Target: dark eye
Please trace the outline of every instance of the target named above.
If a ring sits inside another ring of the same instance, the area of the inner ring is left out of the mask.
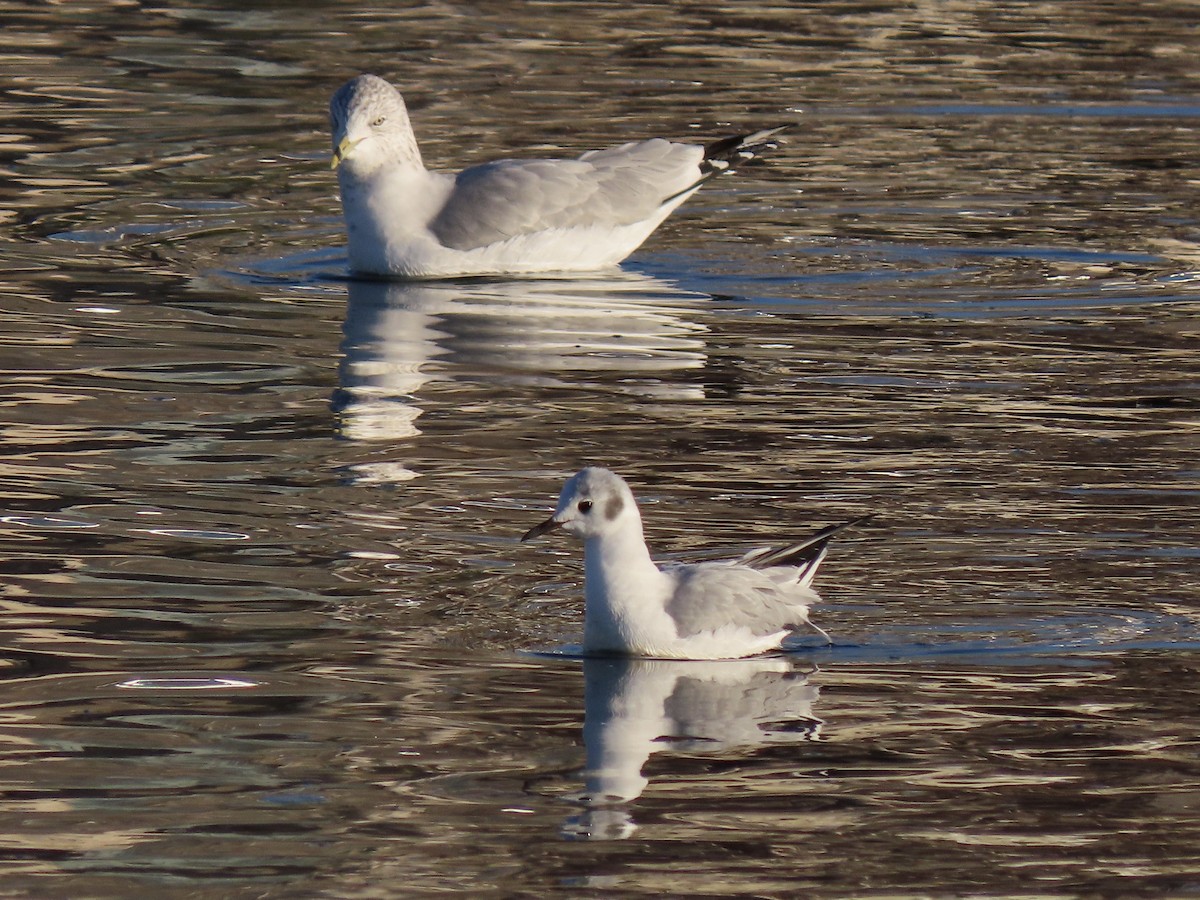
[[[370,123],[372,127],[378,127],[385,123],[388,117],[385,116],[380,116]]]
[[[592,509],[593,503],[589,499],[578,502],[577,507],[580,512],[586,514]]]

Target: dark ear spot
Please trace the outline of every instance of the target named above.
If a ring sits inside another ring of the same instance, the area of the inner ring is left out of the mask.
[[[611,521],[615,520],[619,515],[623,509],[625,502],[623,497],[618,494],[612,496],[605,502],[604,513],[606,520]]]

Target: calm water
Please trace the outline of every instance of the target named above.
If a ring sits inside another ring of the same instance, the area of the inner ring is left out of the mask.
[[[1200,10],[1173,2],[685,4],[260,5],[218,3],[0,5],[0,184],[3,688],[0,692],[0,871],[11,896],[152,897],[623,896],[1200,895],[1200,600],[1196,588],[1200,486]],[[681,210],[618,274],[575,281],[348,284],[323,112],[330,92],[359,70],[394,78],[409,98],[427,161],[450,168],[509,153],[578,151],[647,134],[706,137],[798,118],[796,135],[769,165],[715,183]],[[820,579],[831,650],[803,635],[788,656],[734,663],[585,662],[568,655],[581,633],[580,551],[561,540],[521,546],[516,537],[546,513],[564,476],[589,461],[629,476],[660,554],[685,559],[729,543],[743,549],[874,510],[875,521],[837,541]]]

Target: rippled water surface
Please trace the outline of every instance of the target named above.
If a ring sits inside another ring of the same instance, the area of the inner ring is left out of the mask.
[[[1198,505],[1200,501],[1200,14],[1192,3],[450,4],[241,4],[0,4],[0,213],[2,645],[0,719],[0,857],[12,896],[153,897],[616,896],[1180,896],[1200,893]],[[710,184],[616,273],[575,280],[401,284],[347,282],[324,110],[331,91],[359,70],[392,78],[408,97],[427,161],[449,169],[506,154],[575,152],[644,135],[704,138],[796,119],[792,139],[768,164]],[[831,649],[803,634],[784,656],[730,663],[579,660],[581,553],[562,539],[522,546],[516,538],[548,510],[564,476],[585,463],[606,463],[631,479],[659,555],[683,559],[797,536],[820,524],[877,514],[838,540],[818,579]]]

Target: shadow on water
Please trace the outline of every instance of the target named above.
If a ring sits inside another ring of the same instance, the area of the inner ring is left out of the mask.
[[[1025,619],[997,613],[980,620],[958,624],[942,621],[933,625],[881,624],[878,631],[863,641],[837,640],[832,647],[788,648],[820,664],[886,662],[915,663],[948,659],[979,666],[1000,665],[1099,665],[1099,656],[1139,651],[1192,651],[1200,649],[1200,617],[1184,606],[1173,610],[1117,609],[1093,609],[1084,614],[1054,614],[1034,609]]]

